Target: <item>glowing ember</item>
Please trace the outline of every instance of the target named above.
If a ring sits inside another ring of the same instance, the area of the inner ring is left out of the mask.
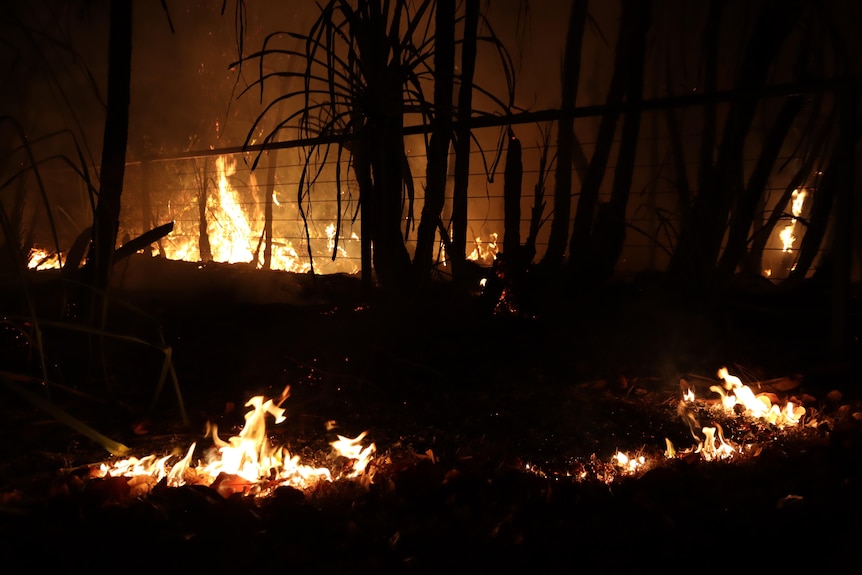
[[[613,458],[613,463],[618,466],[622,470],[624,474],[632,474],[641,470],[646,462],[645,456],[641,455],[635,457],[631,457],[620,451],[617,451]]]
[[[131,486],[143,486],[140,490],[145,493],[154,484],[164,479],[169,486],[200,484],[216,487],[224,496],[237,492],[256,495],[266,495],[279,486],[285,485],[300,489],[307,489],[322,481],[331,481],[338,478],[368,477],[368,466],[376,450],[374,443],[363,446],[364,433],[353,439],[342,436],[331,444],[338,455],[347,458],[351,463],[342,473],[335,474],[327,468],[310,466],[301,463],[298,456],[291,455],[285,447],[271,445],[266,434],[266,419],[269,414],[278,424],[284,421],[284,409],[261,396],[255,396],[245,404],[252,409],[245,414],[245,424],[239,434],[225,441],[220,438],[214,425],[210,427],[215,448],[208,450],[206,463],[195,462],[194,457],[196,445],[192,444],[184,458],[172,465],[167,464],[175,456],[171,455],[157,459],[153,454],[141,459],[131,458],[118,461],[109,466],[104,464],[93,474],[97,477],[116,476],[129,477]]]

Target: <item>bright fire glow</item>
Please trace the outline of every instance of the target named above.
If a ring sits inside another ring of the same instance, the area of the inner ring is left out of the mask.
[[[721,395],[722,403],[725,410],[732,411],[736,405],[744,406],[744,413],[751,417],[762,419],[772,424],[780,427],[797,425],[805,413],[805,408],[801,406],[794,406],[792,402],[788,402],[783,409],[778,405],[774,405],[767,394],[756,394],[736,376],[730,375],[726,367],[722,367],[718,372],[718,377],[725,382],[723,387],[713,386],[709,389]]]
[[[779,237],[782,242],[782,251],[786,253],[792,251],[795,242],[797,238],[794,234],[797,219],[802,213],[807,193],[805,190],[797,189],[793,191],[790,202],[790,206],[792,217],[791,222],[779,233]]]
[[[481,237],[474,238],[476,246],[468,256],[467,259],[478,262],[485,265],[492,265],[498,251],[498,247],[497,243],[498,235],[497,233],[491,233],[489,242],[483,241]]]
[[[628,474],[632,474],[637,472],[646,464],[646,458],[642,455],[631,457],[621,451],[617,451],[613,458],[613,463],[622,469],[623,473]]]
[[[704,435],[704,439],[697,448],[696,452],[701,454],[704,459],[708,461],[719,459],[725,459],[732,456],[736,451],[725,439],[722,431],[720,427],[704,427],[702,431]]]
[[[192,444],[184,458],[173,464],[168,463],[174,455],[158,458],[152,454],[141,459],[131,458],[118,461],[109,466],[105,464],[94,474],[98,477],[121,476],[130,478],[130,485],[145,493],[153,485],[164,479],[170,487],[191,484],[211,485],[226,496],[237,492],[256,495],[266,495],[279,486],[285,485],[305,490],[323,481],[331,481],[340,477],[351,478],[361,477],[370,479],[368,467],[376,450],[375,444],[362,445],[366,432],[353,439],[342,436],[331,444],[336,454],[350,461],[346,469],[336,474],[326,467],[314,467],[300,463],[298,456],[290,454],[286,447],[271,445],[266,433],[266,418],[271,415],[276,424],[284,422],[284,409],[270,400],[256,395],[245,404],[252,409],[245,414],[245,423],[239,434],[225,441],[220,438],[214,425],[210,427],[214,448],[205,453],[207,462],[194,461],[196,444]]]
[[[215,188],[206,197],[206,236],[213,261],[223,263],[241,263],[250,264],[259,269],[264,265],[265,220],[262,207],[256,199],[260,195],[254,173],[248,172],[246,183],[237,188],[238,179],[236,160],[231,156],[218,156],[215,161]],[[292,208],[278,200],[274,190],[271,197],[273,205],[279,213],[273,216],[273,225],[281,224],[280,234],[272,230],[270,269],[304,273],[311,271],[306,247],[297,247],[282,234],[303,236],[302,225],[294,229],[290,219],[285,219],[284,211]],[[170,234],[162,244],[166,257],[173,260],[202,261],[198,224],[189,225],[188,218],[192,212],[184,202],[177,200],[172,207],[169,202],[169,212],[177,221],[174,233]],[[318,241],[313,234],[311,239],[315,255],[315,267],[316,271],[356,273],[360,268],[348,254],[348,246],[358,244],[359,237],[353,232],[349,238],[339,238],[337,253],[339,259],[334,263],[331,257],[335,242],[336,225],[331,223],[325,227],[326,237]],[[324,252],[324,244],[328,252]]]
[[[29,250],[27,268],[33,270],[60,269],[60,260],[57,253],[50,253],[41,249],[33,247]]]

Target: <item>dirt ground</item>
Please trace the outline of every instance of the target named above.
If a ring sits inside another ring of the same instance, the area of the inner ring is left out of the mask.
[[[50,377],[64,386],[52,390],[52,401],[142,455],[201,442],[207,420],[226,431],[240,429],[245,400],[255,395],[276,397],[290,384],[286,423],[271,429],[272,439],[316,464],[332,463],[326,446],[336,432],[353,436],[366,429],[380,456],[374,481],[366,486],[344,480],[305,493],[285,487],[264,500],[222,495],[208,487],[157,488],[145,497],[131,497],[122,481],[86,479],[88,465],[108,458],[101,446],[55,421],[11,391],[6,381],[0,426],[0,532],[6,573],[30,572],[33,567],[182,571],[201,568],[263,570],[298,568],[320,572],[468,572],[599,568],[613,572],[723,571],[740,566],[774,568],[804,560],[823,572],[854,558],[862,508],[858,360],[853,360],[858,314],[848,317],[851,352],[837,358],[829,346],[829,302],[822,294],[763,296],[747,293],[697,307],[669,295],[648,277],[577,296],[539,289],[519,294],[515,313],[494,313],[496,299],[459,293],[439,284],[416,298],[361,300],[357,278],[262,275],[228,266],[202,270],[180,264],[167,270],[127,269],[122,300],[131,305],[113,309],[111,329],[149,342],[162,338],[170,348],[190,425],[183,426],[175,391],[167,384],[150,411],[163,353],[127,339],[104,342],[94,358],[94,335],[42,325]],[[757,449],[730,462],[708,462],[693,456],[661,461],[668,440],[680,450],[693,445],[692,433],[676,412],[683,377],[705,398],[722,364],[748,382],[784,381],[781,394],[802,401],[819,424],[782,433],[733,415],[722,421],[730,439]],[[4,374],[33,372],[32,344],[21,340],[15,316],[4,325]],[[607,463],[617,450],[642,453],[662,463],[631,478]],[[46,286],[39,300],[56,306]]]

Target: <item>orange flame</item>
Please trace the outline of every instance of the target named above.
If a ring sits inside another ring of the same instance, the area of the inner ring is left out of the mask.
[[[252,409],[245,414],[245,424],[239,434],[225,441],[220,438],[215,425],[209,426],[216,450],[210,450],[208,463],[195,465],[194,457],[196,444],[192,444],[183,458],[172,466],[167,463],[174,455],[159,458],[149,455],[140,460],[134,457],[118,461],[110,465],[104,464],[93,474],[97,477],[122,476],[137,479],[135,485],[145,485],[144,489],[164,479],[169,486],[179,486],[187,484],[202,484],[217,487],[220,493],[227,495],[238,491],[247,494],[266,495],[279,486],[285,485],[304,490],[312,487],[322,481],[331,481],[338,478],[369,478],[368,468],[376,449],[373,443],[363,446],[366,432],[353,439],[342,436],[331,444],[337,454],[352,461],[347,471],[335,476],[329,468],[304,465],[284,447],[271,445],[266,434],[266,415],[272,416],[276,423],[283,423],[285,410],[271,400],[256,395],[245,404]],[[150,480],[141,482],[140,476]]]

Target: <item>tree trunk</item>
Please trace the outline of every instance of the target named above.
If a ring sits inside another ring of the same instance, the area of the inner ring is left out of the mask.
[[[618,40],[615,52],[614,70],[608,91],[606,101],[608,108],[602,116],[594,152],[583,181],[575,215],[569,250],[568,269],[571,276],[588,265],[590,257],[590,238],[601,186],[606,170],[619,116],[618,108],[622,104],[628,84],[628,76],[632,49],[633,31],[638,24],[631,19],[632,10],[624,4]]]
[[[840,128],[838,139],[820,185],[814,196],[807,228],[799,249],[799,256],[794,267],[786,281],[786,286],[797,286],[806,276],[820,250],[829,227],[831,215],[835,204],[835,230],[833,234],[832,265],[847,265],[849,274],[849,260],[844,259],[850,255],[841,251],[850,247],[838,246],[841,242],[849,243],[851,232],[847,218],[852,216],[840,210],[848,211],[850,206],[850,197],[846,195],[852,190],[856,146],[859,136],[857,119],[858,93],[852,90],[846,90],[837,96],[839,109],[838,120]],[[841,257],[841,262],[835,260],[836,246]]]
[[[469,124],[472,113],[472,95],[477,49],[477,32],[480,7],[480,0],[466,0],[461,60],[461,71],[457,115],[458,124],[455,134],[454,146],[455,150],[454,181],[452,215],[452,251],[449,255],[453,266],[453,274],[456,280],[460,281],[466,257],[471,136]]]
[[[854,210],[853,199],[858,193],[856,186],[856,153],[859,135],[858,121],[859,93],[858,89],[848,90],[840,94],[840,114],[842,127],[838,143],[841,155],[840,171],[836,183],[837,187],[835,217],[831,253],[833,266],[830,337],[830,352],[834,360],[847,359],[848,349],[848,340],[847,319],[850,313],[851,291],[851,269],[853,260],[854,238],[853,224]]]
[[[721,286],[731,279],[745,254],[750,231],[775,161],[798,113],[805,102],[801,96],[794,96],[786,99],[778,115],[766,137],[761,153],[749,179],[747,187],[731,216],[729,234],[725,249],[718,264],[718,281]]]
[[[372,248],[374,201],[374,186],[371,174],[371,168],[369,155],[366,149],[367,139],[364,134],[368,129],[363,127],[357,134],[357,140],[352,144],[353,168],[359,190],[360,230],[361,287],[364,297],[369,297],[373,291],[374,285],[372,267]]]
[[[755,97],[743,97],[731,103],[715,166],[710,170],[702,170],[700,186],[689,220],[683,223],[679,239],[668,268],[668,279],[673,285],[702,294],[713,289],[717,262],[731,207],[740,190],[739,184],[742,173],[742,156],[744,143],[759,102]],[[764,5],[753,28],[736,87],[741,94],[752,93],[765,84],[767,75],[779,50],[800,12],[804,0],[772,1]]]
[[[790,202],[794,190],[803,186],[813,172],[817,163],[821,159],[820,154],[825,153],[828,148],[829,132],[827,126],[832,123],[828,120],[825,126],[818,131],[810,147],[811,152],[807,154],[799,168],[791,178],[778,202],[766,222],[757,232],[752,239],[749,255],[744,261],[747,273],[760,274],[762,270],[762,257],[770,236],[784,213],[784,207]]]
[[[103,142],[100,178],[101,187],[94,220],[91,259],[93,286],[102,293],[108,286],[119,225],[120,210],[123,187],[128,130],[131,73],[132,35],[132,0],[112,0],[110,7],[110,26],[108,60],[107,110]]]
[[[510,129],[507,154],[504,171],[504,229],[503,252],[513,269],[520,269],[522,263],[520,259],[520,218],[521,212],[520,208],[522,177],[523,172],[521,143]]]
[[[542,262],[554,271],[561,266],[568,241],[571,218],[572,174],[574,135],[574,118],[567,115],[558,121],[558,146],[555,176],[554,209],[548,245]],[[575,108],[578,90],[581,62],[581,53],[589,0],[575,0],[572,4],[567,32],[562,74],[562,96],[561,107],[564,112],[569,112]]]
[[[198,209],[199,255],[202,262],[206,263],[213,261],[211,246],[208,235],[207,214],[207,208],[209,193],[209,160],[205,157],[198,192]]]
[[[455,40],[454,34],[455,20],[455,0],[437,0],[436,15],[434,67],[434,121],[427,157],[425,197],[417,234],[417,240],[413,264],[419,281],[429,280],[432,268],[434,240],[445,200],[445,189],[448,170],[448,157],[452,120],[452,98],[454,70]]]
[[[623,0],[623,18],[633,23],[627,33],[631,36],[626,66],[628,82],[626,89],[626,99],[628,106],[625,113],[620,146],[611,194],[611,198],[606,211],[606,217],[596,222],[593,235],[593,272],[595,280],[603,281],[611,276],[618,260],[622,253],[626,232],[626,210],[631,189],[641,123],[641,112],[640,105],[643,100],[644,72],[645,63],[643,54],[646,50],[646,34],[651,25],[652,2],[648,0]]]
[[[523,250],[524,261],[525,265],[529,265],[533,260],[536,254],[536,244],[537,238],[542,222],[545,206],[545,187],[548,163],[549,160],[550,134],[545,132],[542,144],[537,177],[537,181],[534,187],[533,204],[531,209],[529,229]]]
[[[271,269],[273,228],[273,197],[275,189],[275,178],[278,159],[278,150],[274,149],[267,152],[268,158],[268,163],[266,175],[265,197],[264,246],[264,256],[262,269],[268,270]],[[339,222],[341,216],[339,212],[338,217]]]

